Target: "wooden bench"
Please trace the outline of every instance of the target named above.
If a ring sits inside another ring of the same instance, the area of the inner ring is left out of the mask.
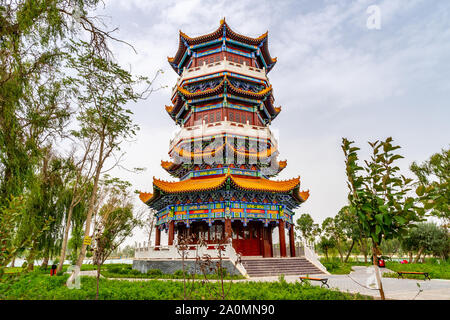
[[[329,289],[329,285],[327,284],[328,278],[319,278],[303,277],[299,277],[301,281],[301,282],[313,280],[311,281],[321,281],[322,283],[321,287],[323,287],[325,284]]]
[[[424,275],[424,278],[426,281],[427,277],[430,281],[431,279],[429,275],[429,273],[425,272],[418,272],[402,271],[397,271],[398,275],[398,278],[403,278],[403,274],[411,274],[420,275]]]

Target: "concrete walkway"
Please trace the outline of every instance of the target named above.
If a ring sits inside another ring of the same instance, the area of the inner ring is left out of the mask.
[[[439,279],[425,280],[399,279],[393,278],[382,278],[382,282],[386,299],[401,300],[450,300],[450,280],[441,280]],[[367,272],[367,267],[361,266],[352,267],[353,272],[348,275],[308,275],[312,277],[328,278],[328,285],[343,292],[358,293],[379,298],[379,291],[367,288],[365,283],[370,275]],[[226,281],[240,282],[247,281],[278,281],[278,276],[272,276],[268,277],[256,277],[248,279],[236,280],[223,280]],[[136,281],[148,281],[157,279],[127,278],[107,278],[111,280]],[[299,281],[299,275],[289,275],[284,277],[286,281],[292,283]],[[96,276],[96,271],[81,271],[79,275]],[[311,285],[322,285],[317,281],[311,281]],[[182,281],[182,279],[160,279],[163,280]],[[380,269],[383,273],[392,271],[385,269]],[[419,293],[419,289],[424,291]]]

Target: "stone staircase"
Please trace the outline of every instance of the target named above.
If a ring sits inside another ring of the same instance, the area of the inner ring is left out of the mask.
[[[248,276],[253,277],[273,276],[284,275],[300,275],[325,274],[321,270],[305,258],[300,257],[290,258],[245,258],[243,257],[241,261],[247,272]]]

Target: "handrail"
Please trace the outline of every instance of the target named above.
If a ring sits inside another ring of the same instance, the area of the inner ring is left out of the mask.
[[[308,246],[309,245],[305,242],[303,242],[304,252],[305,258],[313,264],[319,269],[323,272],[327,274],[330,274],[327,270],[325,266],[324,267],[320,261],[318,256],[312,247]]]

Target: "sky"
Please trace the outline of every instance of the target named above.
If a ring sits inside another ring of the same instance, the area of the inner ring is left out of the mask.
[[[106,0],[104,6],[89,15],[101,15],[108,26],[119,28],[113,35],[133,45],[136,51],[121,43],[110,43],[116,60],[132,73],[152,78],[158,70],[164,71],[154,81],[154,88],[160,88],[146,100],[128,104],[140,129],[134,141],[126,143],[122,148],[126,153],[121,165],[126,168],[145,167],[146,171],[135,174],[117,167],[111,174],[129,180],[135,190],[152,192],[152,177],[174,181],[160,166],[160,160],[168,160],[169,139],[178,129],[165,111],[164,105],[170,105],[171,88],[175,85],[178,76],[167,63],[167,56],[174,56],[178,48],[179,30],[193,37],[208,33],[217,29],[223,16],[234,31],[254,38],[269,30],[269,52],[279,60],[268,76],[274,90],[275,106],[282,106],[282,112],[270,126],[278,138],[280,153],[278,160],[288,160],[288,165],[276,179],[301,178],[301,189],[310,191],[310,198],[296,210],[295,220],[303,213],[309,213],[318,224],[327,217],[334,216],[347,202],[347,189],[343,154],[340,145],[343,136],[354,141],[361,149],[361,158],[367,158],[369,150],[368,142],[393,137],[395,143],[401,146],[400,152],[405,158],[398,162],[403,174],[414,177],[408,168],[413,161],[422,162],[443,148],[448,148],[450,141],[449,123],[450,117],[450,2],[446,0],[375,0],[341,1],[321,0],[309,1],[197,0],[175,1],[125,0]],[[375,5],[379,12],[379,28],[369,27],[373,12],[369,7]],[[125,244],[146,241],[144,230],[136,230],[134,235]],[[145,206],[137,199],[137,206]]]

